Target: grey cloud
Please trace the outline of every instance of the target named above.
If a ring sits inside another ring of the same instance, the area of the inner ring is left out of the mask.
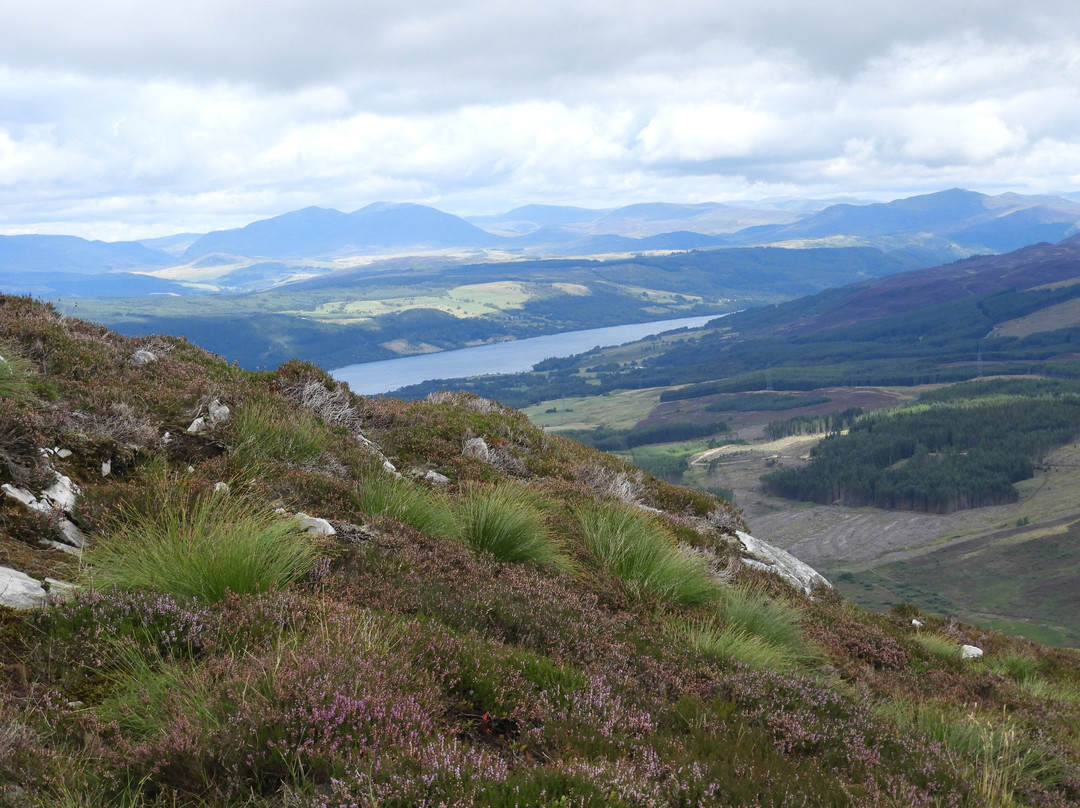
[[[487,0],[423,0],[402,4],[383,0],[352,3],[335,0],[190,0],[184,3],[108,0],[92,4],[70,0],[38,0],[13,9],[0,32],[0,57],[11,63],[115,75],[162,75],[201,81],[224,80],[291,87],[307,84],[346,82],[362,92],[389,98],[400,90],[426,104],[443,94],[499,95],[502,88],[528,95],[594,76],[622,74],[657,54],[702,57],[719,66],[748,43],[774,58],[788,58],[811,69],[848,76],[894,47],[973,35],[990,42],[1048,40],[1079,31],[1080,11],[1073,0],[1046,0],[1018,5],[1014,0],[910,0],[904,3],[871,3],[848,0],[769,0],[703,3],[693,0],[590,0],[530,2]]]
[[[935,182],[992,190],[999,183],[1059,191],[1080,179],[1080,5],[1073,0],[915,0],[887,3],[846,0],[767,0],[704,3],[699,0],[533,0],[364,0],[191,0],[187,2],[39,0],[10,5],[0,30],[0,229],[61,218],[106,222],[172,220],[198,230],[214,208],[223,216],[268,215],[312,203],[349,209],[383,197],[489,210],[534,201],[605,204],[656,198],[693,199],[931,188]]]

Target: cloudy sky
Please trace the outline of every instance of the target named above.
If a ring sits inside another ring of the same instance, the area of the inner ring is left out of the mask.
[[[987,192],[1056,193],[1080,191],[1080,3],[1070,0],[423,0],[0,0],[0,233],[67,233],[109,240],[224,228],[311,205],[351,211],[376,200],[415,201],[459,214],[499,212],[532,202],[600,207],[652,200],[736,202],[793,198],[884,200],[956,186]]]

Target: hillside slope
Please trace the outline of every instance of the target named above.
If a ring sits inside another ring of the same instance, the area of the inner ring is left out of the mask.
[[[124,338],[24,298],[0,296],[0,480],[0,566],[51,580],[48,609],[0,612],[0,806],[258,806],[1047,806],[1080,805],[1080,656],[898,608],[886,616],[861,612],[821,582],[809,593],[760,568],[738,514],[722,499],[659,482],[614,458],[535,429],[522,414],[468,394],[440,394],[421,402],[358,398],[313,366],[291,361],[272,372],[245,372],[175,337]],[[984,656],[962,659],[964,645],[978,646]],[[87,544],[78,562],[72,543]]]

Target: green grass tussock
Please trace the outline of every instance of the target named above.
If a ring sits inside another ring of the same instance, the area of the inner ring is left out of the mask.
[[[299,464],[313,462],[331,447],[331,435],[324,423],[314,415],[304,410],[290,409],[267,395],[258,395],[251,398],[238,406],[231,416],[232,446],[233,455],[240,465],[248,466],[268,460]]]
[[[149,589],[174,595],[217,602],[229,592],[244,594],[286,586],[310,571],[319,549],[295,521],[270,512],[265,506],[238,495],[201,491],[189,498],[183,486],[178,491],[163,491],[156,511],[127,514],[88,555],[90,580],[94,588]]]
[[[445,497],[407,480],[376,472],[364,478],[356,487],[355,497],[358,509],[365,514],[393,519],[427,534],[437,536],[449,536],[457,531],[456,517]]]
[[[489,552],[501,561],[516,562],[529,562],[568,571],[572,566],[569,558],[547,528],[535,494],[511,483],[498,486],[470,487],[458,504],[456,511],[462,538],[477,551]]]
[[[723,623],[713,618],[693,622],[683,627],[679,634],[696,652],[721,660],[732,659],[750,668],[780,670],[791,666],[792,661],[783,648],[772,645],[761,637],[752,634],[744,628],[730,623]]]
[[[0,339],[0,399],[8,399],[22,403],[29,403],[35,399],[35,383],[37,375],[31,362],[27,361],[12,345]]]
[[[705,603],[718,597],[718,588],[704,562],[698,557],[679,547],[668,533],[645,515],[640,515],[626,506],[611,504],[598,504],[578,507],[576,515],[584,547],[601,568],[621,581],[632,595],[640,599],[651,599],[685,605]]]

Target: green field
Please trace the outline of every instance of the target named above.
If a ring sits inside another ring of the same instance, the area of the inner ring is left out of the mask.
[[[622,391],[603,396],[575,397],[552,400],[523,410],[533,423],[549,431],[558,431],[572,429],[590,429],[605,425],[617,429],[630,428],[647,416],[659,402],[660,389]]]

